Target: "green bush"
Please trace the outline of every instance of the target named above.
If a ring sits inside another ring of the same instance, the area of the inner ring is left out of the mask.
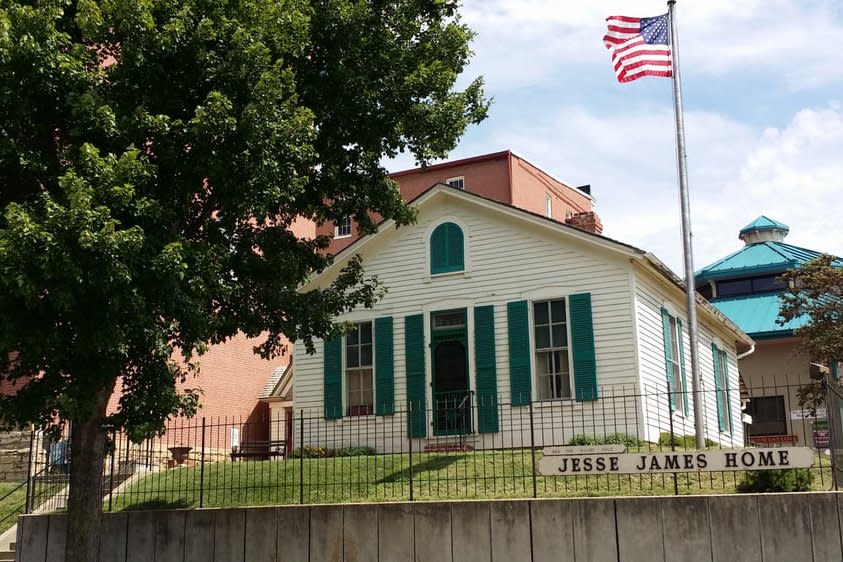
[[[326,448],[314,446],[303,446],[305,447],[295,449],[290,455],[291,458],[318,458],[341,457],[366,456],[373,455],[376,453],[375,449],[370,447],[356,446],[337,449]]]
[[[342,448],[337,450],[335,456],[340,457],[369,456],[376,454],[375,449],[371,447],[359,446],[355,446],[353,447],[348,447]]]
[[[676,447],[682,449],[696,449],[696,439],[695,435],[688,434],[686,435],[674,435],[673,444]],[[658,444],[662,447],[667,448],[671,448],[671,436],[669,432],[662,432],[659,437]],[[705,443],[706,448],[715,447],[717,446],[717,442],[706,438]]]
[[[294,449],[290,456],[293,458],[326,458],[335,456],[335,451],[332,449],[313,446],[305,446],[303,447]]]
[[[776,469],[774,470],[752,471],[744,473],[736,488],[740,492],[748,493],[769,492],[795,492],[811,490],[813,475],[809,469]]]
[[[569,441],[568,445],[579,446],[588,446],[610,444],[620,444],[630,448],[639,446],[641,442],[638,438],[624,433],[615,433],[604,436],[597,436],[582,434],[577,434]]]

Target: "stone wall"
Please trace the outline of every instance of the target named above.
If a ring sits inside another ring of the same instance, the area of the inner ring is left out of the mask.
[[[26,480],[29,463],[30,431],[6,431],[0,433],[0,482],[21,482]]]
[[[401,503],[129,512],[105,514],[100,537],[100,562],[152,561],[159,562],[357,562],[455,562],[531,561],[615,562],[838,562],[842,561],[840,513],[843,495],[835,493],[568,499]],[[63,562],[66,521],[65,515],[23,516],[17,529],[19,562]]]

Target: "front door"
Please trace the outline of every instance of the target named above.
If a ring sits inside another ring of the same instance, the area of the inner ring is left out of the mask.
[[[471,433],[471,406],[468,369],[466,314],[465,308],[460,310],[433,313],[431,319],[433,378],[433,435],[457,435]]]

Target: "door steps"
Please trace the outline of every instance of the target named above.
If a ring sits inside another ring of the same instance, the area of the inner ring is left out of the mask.
[[[9,545],[8,550],[4,551],[0,551],[0,562],[11,561],[15,561],[16,547],[16,543],[12,541]]]

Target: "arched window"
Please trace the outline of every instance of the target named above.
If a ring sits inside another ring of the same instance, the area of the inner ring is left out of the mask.
[[[464,238],[463,233],[459,226],[450,222],[438,225],[430,236],[430,254],[431,274],[437,274],[461,271],[465,270],[464,261]]]

